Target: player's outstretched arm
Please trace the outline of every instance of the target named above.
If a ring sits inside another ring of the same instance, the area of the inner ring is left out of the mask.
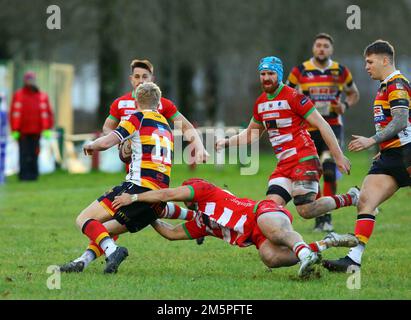
[[[103,126],[102,130],[104,135],[107,135],[112,131],[118,127],[119,121],[116,119],[109,117],[107,117],[103,125]]]
[[[103,151],[108,149],[115,145],[119,144],[121,142],[119,137],[115,134],[114,133],[110,133],[110,134],[99,138],[90,143],[86,144],[83,148],[84,154],[87,155],[92,155],[94,151]]]
[[[349,150],[356,152],[364,150],[369,148],[375,144],[388,140],[396,136],[396,135],[407,127],[408,121],[409,112],[407,108],[397,108],[391,111],[393,117],[391,122],[382,130],[378,132],[370,138],[356,135],[352,135],[353,139],[349,144]]]
[[[247,128],[238,134],[231,137],[227,139],[222,139],[217,141],[215,145],[216,151],[219,151],[227,147],[240,145],[249,144],[259,139],[265,130],[264,126],[260,123],[258,123],[252,118]]]
[[[209,153],[207,152],[197,131],[191,123],[191,122],[186,119],[181,113],[177,113],[179,114],[173,118],[173,122],[176,127],[181,130],[184,136],[189,142],[193,144],[195,153],[195,157],[196,163],[205,163],[209,157]]]
[[[116,196],[113,202],[113,208],[117,210],[119,208],[123,206],[129,205],[133,202],[140,201],[140,202],[155,203],[173,201],[188,201],[192,199],[191,189],[186,186],[181,186],[179,187],[148,191],[140,194],[133,194],[124,193],[119,196]]]
[[[184,230],[183,225],[184,224],[181,224],[174,226],[163,221],[159,219],[157,219],[151,224],[152,226],[160,235],[169,240],[188,240],[190,239]]]
[[[349,174],[351,167],[350,161],[344,155],[339,145],[336,137],[330,126],[324,119],[317,110],[314,110],[306,119],[311,125],[318,128],[334,159],[339,170],[343,173]]]

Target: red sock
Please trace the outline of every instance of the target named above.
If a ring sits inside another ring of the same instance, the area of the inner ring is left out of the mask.
[[[95,253],[96,257],[99,257],[104,254],[104,252],[102,248],[93,241],[90,241],[90,242],[87,248],[89,250],[91,250]],[[117,241],[117,240],[119,237],[120,236],[116,235],[111,238],[115,241]]]
[[[315,243],[310,243],[309,246],[313,252],[319,252],[319,249],[316,243],[314,242]]]
[[[352,200],[351,195],[347,193],[348,194],[335,195],[331,195],[331,196],[334,200],[336,204],[336,209],[341,208],[339,207],[344,207],[352,205]]]
[[[355,228],[355,235],[359,240],[361,242],[366,245],[369,240],[369,239],[372,234],[375,222],[375,216],[370,214],[360,214],[357,216],[357,220]]]
[[[326,196],[330,196],[335,195],[336,191],[336,182],[325,182],[324,180],[323,195]]]
[[[102,240],[107,237],[109,237],[109,234],[107,230],[103,225],[102,223],[96,220],[92,219],[90,219],[84,224],[82,228],[82,232],[92,241],[99,245]]]

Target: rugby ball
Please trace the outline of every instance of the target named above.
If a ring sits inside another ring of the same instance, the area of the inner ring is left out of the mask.
[[[126,140],[119,145],[119,157],[122,162],[127,163],[127,164],[131,162],[132,148],[131,144],[131,140],[129,139],[130,140]]]

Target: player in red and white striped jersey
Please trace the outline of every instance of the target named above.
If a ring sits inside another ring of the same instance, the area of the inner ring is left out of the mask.
[[[217,152],[225,147],[251,143],[254,136],[259,137],[266,129],[274,151],[279,161],[277,167],[270,177],[267,195],[267,199],[272,200],[281,205],[286,205],[292,198],[300,216],[308,219],[317,217],[334,209],[355,204],[358,197],[358,190],[352,187],[347,194],[324,197],[316,200],[319,187],[319,181],[321,174],[321,167],[314,143],[306,129],[307,122],[311,125],[317,127],[330,150],[340,171],[344,173],[349,173],[351,165],[348,159],[343,155],[336,138],[330,126],[318,112],[309,98],[300,93],[296,90],[282,83],[283,69],[281,60],[276,57],[265,57],[260,62],[258,69],[260,73],[260,81],[264,92],[257,100],[254,106],[253,116],[247,129],[230,138],[217,141],[216,146]],[[259,134],[254,135],[253,130]]]
[[[176,226],[172,226],[158,219],[152,224],[156,231],[169,240],[177,240],[194,239],[210,235],[221,239],[232,245],[236,245],[240,247],[246,247],[254,244],[259,251],[262,261],[271,268],[294,265],[301,261],[299,276],[306,276],[312,271],[312,267],[319,259],[317,253],[333,246],[355,246],[358,242],[353,235],[341,235],[333,234],[320,241],[309,245],[305,243],[301,235],[294,231],[291,225],[292,221],[292,214],[283,207],[270,200],[256,201],[246,198],[239,198],[231,193],[216,186],[202,179],[194,178],[184,181],[182,187],[150,191],[139,194],[136,199],[132,199],[131,195],[125,193],[115,198],[113,205],[117,209],[125,205],[129,205],[134,201],[153,203],[172,201],[184,201],[188,207],[197,211],[196,219]]]
[[[104,134],[107,135],[117,127],[121,120],[123,120],[128,116],[136,112],[135,98],[133,92],[142,83],[154,81],[154,68],[151,62],[147,60],[134,59],[130,64],[131,74],[129,78],[133,91],[126,94],[116,99],[110,107],[109,117],[108,115],[102,129]],[[161,97],[158,108],[158,112],[164,116],[167,120],[172,121],[177,128],[181,129],[187,140],[193,143],[193,149],[195,152],[195,161],[198,163],[206,162],[209,155],[203,145],[197,132],[193,126],[177,109],[177,108],[171,100]]]

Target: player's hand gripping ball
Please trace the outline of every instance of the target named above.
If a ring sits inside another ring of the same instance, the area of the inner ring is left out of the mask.
[[[119,147],[119,158],[120,158],[122,162],[129,164],[131,161],[132,149],[131,144],[131,140],[126,140],[120,144]]]

